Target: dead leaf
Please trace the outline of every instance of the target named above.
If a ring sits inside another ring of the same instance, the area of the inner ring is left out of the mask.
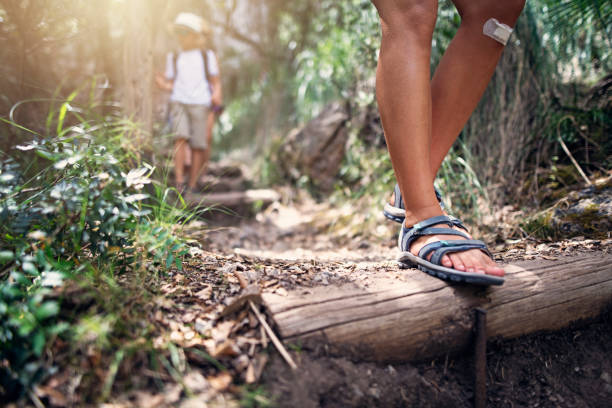
[[[260,354],[250,363],[247,369],[245,377],[245,382],[248,384],[252,384],[258,381],[260,377],[267,362],[268,358],[265,354]]]
[[[190,323],[196,318],[196,314],[192,312],[186,312],[182,317],[182,321],[185,323]]]
[[[276,289],[275,288],[274,293],[275,293],[281,296],[288,296],[288,294],[287,290],[281,287],[280,287]]]
[[[137,406],[142,407],[148,407],[155,408],[160,406],[164,403],[164,399],[165,399],[163,394],[158,394],[154,395],[150,393],[142,391],[136,391],[135,394]]]
[[[182,341],[184,338],[183,334],[179,331],[172,331],[170,335],[170,341],[177,343]]]
[[[167,384],[164,388],[164,402],[167,404],[174,404],[179,401],[182,390],[182,386],[179,384]]]
[[[227,307],[221,312],[220,317],[224,317],[232,314],[242,309],[248,301],[252,301],[257,304],[261,303],[261,296],[259,288],[257,285],[250,285],[246,288],[245,288],[239,296],[231,300]]]
[[[64,394],[55,389],[51,387],[45,386],[37,386],[35,389],[35,393],[38,397],[43,398],[47,397],[50,401],[53,406],[64,407],[68,405],[68,402]]]
[[[249,365],[250,361],[247,355],[240,355],[239,357],[235,358],[232,362],[233,367],[237,370],[235,371],[241,372],[245,370]]]
[[[209,320],[205,320],[198,318],[195,321],[195,327],[194,327],[197,332],[203,335],[207,335],[210,330],[211,330],[213,326],[213,322]]]
[[[269,288],[267,287],[273,286],[279,283],[279,281],[277,280],[270,280],[265,282],[261,285],[265,288]]]
[[[225,321],[220,323],[212,329],[211,333],[211,337],[212,337],[216,344],[223,342],[228,338],[231,331],[236,322],[232,321]]]
[[[210,385],[217,391],[221,392],[226,390],[231,385],[232,381],[232,377],[229,372],[226,371],[221,373],[216,376],[208,377],[207,379]]]
[[[227,339],[226,341],[216,347],[212,357],[225,357],[223,356],[235,357],[240,354],[240,349],[233,340]]]
[[[196,371],[191,371],[183,377],[183,381],[186,387],[193,393],[200,393],[206,391],[210,386],[210,385],[204,376],[200,372]]]
[[[204,288],[197,292],[195,294],[196,297],[204,301],[209,300],[212,294],[212,286],[207,284]]]

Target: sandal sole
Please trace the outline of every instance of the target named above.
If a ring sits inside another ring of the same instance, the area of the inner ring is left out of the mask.
[[[479,274],[464,272],[438,265],[432,263],[416,256],[409,252],[402,252],[398,262],[400,269],[407,269],[416,266],[420,270],[434,277],[447,281],[459,283],[465,283],[484,286],[497,285],[503,285],[506,279],[490,275]]]

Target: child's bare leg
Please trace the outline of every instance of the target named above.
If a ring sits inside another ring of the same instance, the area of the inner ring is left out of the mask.
[[[179,138],[175,140],[174,149],[174,164],[175,182],[178,187],[185,182],[185,173],[184,175],[186,157],[187,151],[186,153],[187,140]]]
[[[437,0],[373,0],[381,18],[382,41],[377,74],[377,98],[391,159],[404,201],[406,209],[406,225],[410,226],[425,219],[442,214],[434,193],[432,182],[434,176],[430,159],[432,123],[431,90],[429,68],[432,35],[437,13]],[[503,275],[503,270],[479,250],[471,250],[456,254],[454,263],[447,255],[442,260],[442,265],[462,270],[498,275]],[[430,242],[458,238],[454,236],[437,235],[424,237],[414,242],[409,250],[417,254],[420,248]]]
[[[203,166],[206,149],[192,148],[192,164],[190,168],[189,187],[193,189],[196,188],[198,179],[202,173]]]
[[[202,165],[202,169],[200,175],[201,182],[205,182],[204,177],[206,173],[210,159],[212,143],[212,138],[215,120],[215,115],[213,112],[209,112],[207,119],[207,148],[204,152],[204,156]]]
[[[431,157],[432,174],[434,178],[444,158],[480,100],[493,74],[504,49],[503,44],[483,34],[484,23],[491,18],[495,18],[500,22],[513,28],[525,4],[525,0],[452,0],[462,19],[461,26],[446,51],[437,68],[431,84],[432,104],[432,134]]]

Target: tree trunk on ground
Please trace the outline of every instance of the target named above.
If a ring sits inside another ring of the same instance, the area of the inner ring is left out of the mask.
[[[320,287],[292,292],[287,296],[265,293],[263,299],[284,340],[291,343],[314,344],[323,342],[333,351],[352,355],[364,360],[387,361],[411,361],[424,359],[463,349],[468,345],[472,336],[474,308],[479,307],[488,311],[487,332],[489,337],[511,338],[539,331],[561,329],[573,322],[598,316],[612,301],[612,254],[599,253],[572,257],[561,257],[554,261],[526,261],[506,266],[507,278],[504,286],[485,289],[477,287],[452,286],[419,271],[407,270],[400,278],[380,277],[365,289],[354,286]]]

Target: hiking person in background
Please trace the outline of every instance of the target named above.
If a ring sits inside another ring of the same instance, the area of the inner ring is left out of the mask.
[[[430,76],[430,59],[433,34],[438,8],[438,0],[372,0],[379,14],[382,30],[382,40],[378,62],[376,86],[377,99],[387,144],[398,185],[384,212],[385,216],[402,224],[398,240],[401,253],[399,260],[401,266],[416,266],[423,271],[441,279],[485,285],[502,284],[504,272],[493,260],[484,243],[473,239],[459,220],[446,214],[433,184],[440,165],[484,93],[515,24],[524,6],[525,0],[451,0],[461,16],[461,25],[440,62],[433,77]]]
[[[167,54],[165,75],[156,74],[156,83],[160,88],[171,91],[169,114],[169,122],[175,138],[174,167],[176,188],[183,193],[187,188],[191,191],[196,190],[199,177],[203,175],[208,164],[212,139],[212,132],[216,116],[222,111],[222,94],[218,63],[214,53],[210,48],[210,30],[203,17],[190,13],[181,13],[175,18],[173,30],[181,47],[180,52]],[[185,177],[185,168],[189,158],[189,149],[192,153],[189,177]]]

